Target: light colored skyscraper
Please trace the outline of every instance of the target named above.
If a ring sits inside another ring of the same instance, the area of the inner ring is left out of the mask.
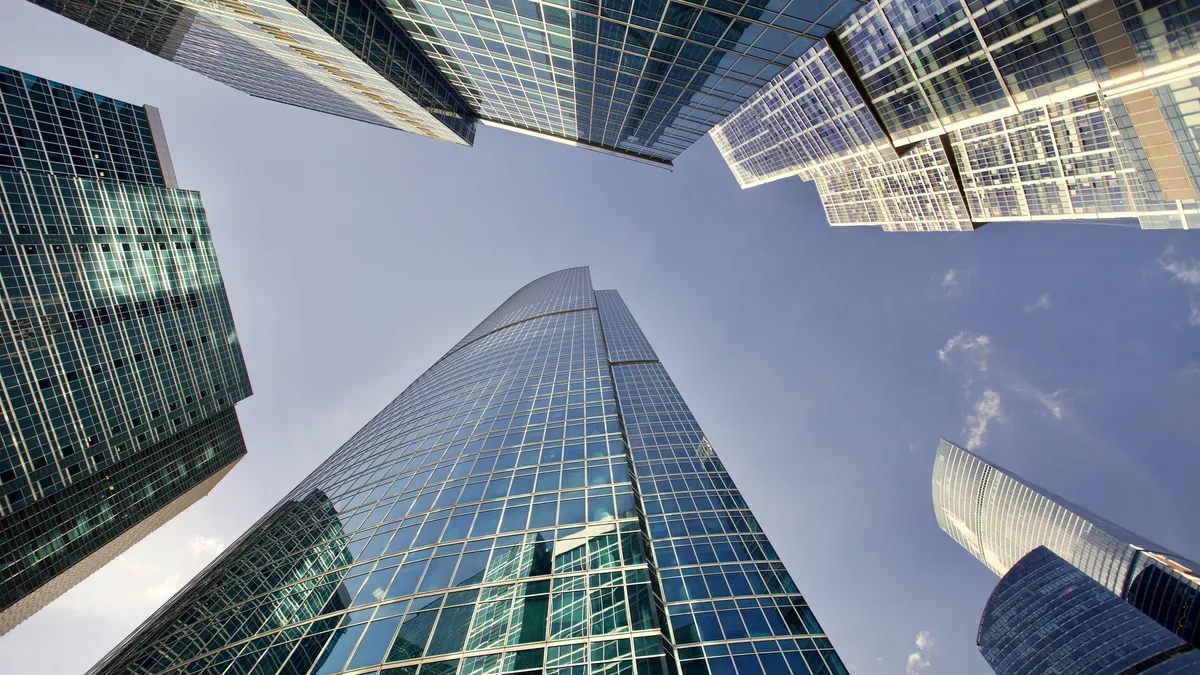
[[[602,674],[623,675],[845,675],[847,671],[618,293],[593,290],[588,269],[575,267],[542,277],[519,290],[400,394],[243,536],[92,671],[105,674],[318,675],[385,673],[389,675]]]
[[[872,225],[891,231],[967,231],[987,222],[1065,220],[1139,222],[1144,229],[1200,227],[1200,147],[1195,140],[1200,121],[1195,102],[1200,101],[1200,9],[1186,0],[1172,0],[1152,6],[1135,0],[914,0],[870,0],[824,39],[824,43],[789,67],[710,132],[742,188],[790,176],[815,181],[831,225]]]
[[[934,511],[939,527],[999,576],[1006,575],[1018,561],[1042,545],[1192,644],[1200,644],[1200,565],[1042,489],[960,447],[942,439],[936,452],[932,482]]]
[[[234,405],[252,393],[199,194],[177,189],[157,111],[0,67],[0,364],[0,634],[7,631],[206,494],[246,452]]]

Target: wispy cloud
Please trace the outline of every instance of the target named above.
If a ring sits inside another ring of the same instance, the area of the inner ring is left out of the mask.
[[[962,293],[962,283],[966,275],[964,272],[953,268],[950,268],[943,274],[938,282],[938,286],[941,292],[947,297],[959,297]]]
[[[935,645],[928,630],[920,632],[916,637],[915,642],[917,650],[909,655],[907,659],[906,671],[907,675],[917,675],[930,665],[927,652]]]
[[[993,421],[1001,423],[1005,421],[1001,400],[998,393],[991,389],[986,389],[979,400],[975,404],[972,413],[966,417],[966,426],[963,431],[967,438],[966,443],[968,449],[974,449],[982,446],[986,440],[986,436],[990,425]]]
[[[985,444],[989,430],[994,423],[1007,423],[1006,410],[1001,395],[1003,391],[1034,402],[1057,420],[1064,420],[1068,413],[1065,388],[1049,392],[1036,386],[1001,360],[998,366],[993,363],[994,344],[990,336],[966,331],[962,331],[949,339],[944,346],[936,351],[939,360],[965,370],[964,388],[969,401],[974,401],[965,417],[963,431],[968,448],[975,448]]]
[[[1177,282],[1196,287],[1200,287],[1200,262],[1195,260],[1187,261],[1175,260],[1175,250],[1173,245],[1168,245],[1158,260],[1159,267],[1169,274]]]
[[[1200,327],[1200,261],[1195,260],[1183,261],[1175,258],[1175,249],[1169,244],[1157,261],[1160,268],[1169,274],[1174,281],[1186,285],[1191,289],[1190,310],[1188,316],[1188,322],[1190,326]]]
[[[189,547],[194,557],[198,557],[206,555],[210,556],[214,556],[218,554],[224,549],[225,545],[217,539],[196,534],[189,540]]]
[[[179,588],[180,574],[177,573],[169,575],[157,584],[147,588],[143,592],[143,597],[147,600],[153,602],[160,603],[171,597]]]
[[[1038,297],[1036,301],[1027,305],[1023,309],[1024,312],[1031,312],[1039,310],[1050,310],[1052,306],[1049,293],[1044,293]]]
[[[982,373],[988,371],[988,360],[991,353],[991,339],[988,335],[975,334],[967,331],[963,331],[948,340],[944,347],[937,350],[937,356],[941,362],[950,362],[956,353],[964,353],[970,364],[972,369]]]
[[[1052,392],[1046,392],[1023,380],[1009,380],[1007,388],[1040,404],[1054,417],[1058,420],[1062,420],[1066,413],[1065,396],[1068,390],[1062,389]]]

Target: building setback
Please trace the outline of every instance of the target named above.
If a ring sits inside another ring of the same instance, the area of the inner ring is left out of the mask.
[[[664,675],[668,673],[738,675],[845,675],[847,671],[617,291],[594,291],[586,267],[549,274],[523,287],[426,371],[91,672],[327,675],[377,672],[431,675],[510,673]]]
[[[1135,0],[871,0],[852,14],[815,49],[804,55],[710,132],[743,189],[792,175],[815,182],[831,225],[867,225],[890,231],[963,231],[994,221],[1084,220],[1133,224],[1135,217],[1144,229],[1185,228],[1200,226],[1200,146],[1195,142],[1200,96],[1200,8],[1185,0],[1149,4]]]
[[[932,481],[934,510],[939,527],[999,576],[1004,576],[1033,549],[1043,546],[1192,645],[1200,647],[1200,565],[1069,502],[943,439],[937,450]]]
[[[0,612],[0,633],[6,632],[207,493],[246,452],[233,404],[252,393],[199,194],[178,189],[156,109],[133,105],[0,67],[0,433]]]
[[[287,0],[32,0],[36,4],[256,96],[470,146],[478,122],[665,166],[819,40],[860,4],[857,0],[746,0],[701,4],[680,0],[601,0],[569,3],[562,0]]]
[[[1042,545],[1023,557],[1005,574],[988,600],[982,616],[977,643],[981,653],[997,675],[1025,675],[1031,673],[1050,675],[1194,675],[1200,672],[1200,651],[1152,620]]]

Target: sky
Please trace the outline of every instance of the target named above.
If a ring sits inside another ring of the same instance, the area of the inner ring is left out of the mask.
[[[1200,464],[1200,234],[1092,224],[990,224],[973,233],[909,234],[827,226],[814,186],[793,177],[742,192],[707,136],[683,153],[673,172],[483,126],[472,149],[252,98],[20,0],[0,0],[0,64],[160,110],[181,187],[202,193],[255,395],[237,405],[249,453],[212,493],[0,640],[0,673],[82,674],[510,294],[539,275],[589,264],[596,287],[619,290],[854,675],[983,675],[991,672],[974,646],[979,615],[998,578],[938,529],[932,512],[930,478],[938,438],[973,444],[982,456],[1188,557],[1200,560],[1200,491],[1194,487]]]

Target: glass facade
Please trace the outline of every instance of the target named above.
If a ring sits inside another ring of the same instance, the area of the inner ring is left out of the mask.
[[[1180,675],[1200,672],[1200,652],[1140,612],[1045,547],[1038,547],[1019,560],[998,584],[985,606],[978,634],[978,648],[997,675],[1023,675],[1027,673],[1117,675]]]
[[[39,5],[257,96],[468,145],[472,142],[477,120],[665,165],[832,30],[861,3],[857,0],[728,0],[698,4],[682,0],[121,0],[32,0]]]
[[[245,451],[233,405],[251,392],[199,194],[169,187],[174,181],[156,112],[0,67],[0,405],[1,411],[0,488],[0,633],[9,629],[152,530],[147,526],[200,497]]]
[[[407,675],[519,673],[592,674],[845,675],[845,668],[617,292],[593,291],[586,267],[549,274],[519,290],[360,430],[181,592],[93,669],[92,673],[171,673],[333,675],[337,673]]]
[[[995,573],[1004,577],[1031,551],[1042,545],[1112,592],[1125,599],[1159,623],[1194,645],[1200,646],[1200,585],[1200,566],[1195,563],[1036,486],[958,446],[943,440],[937,449],[932,483],[934,511],[939,527]]]
[[[822,73],[797,65],[781,74],[710,132],[742,188],[790,176],[816,181],[830,224],[878,225],[887,230],[968,230],[986,222],[1014,220],[1093,220],[1138,219],[1144,229],[1185,228],[1200,225],[1200,159],[1195,138],[1200,116],[1193,103],[1200,98],[1195,60],[1200,51],[1197,8],[1186,2],[1155,4],[1060,0],[870,0],[824,39]],[[939,139],[946,152],[919,160],[924,167],[937,165],[956,181],[905,182],[901,189],[925,194],[925,198],[889,202],[863,185],[866,175],[909,176],[913,168],[898,160],[915,150],[930,150]],[[953,202],[954,208],[931,209],[930,204]]]
[[[464,145],[474,141],[475,113],[404,33],[367,0],[310,0],[292,3],[285,0],[32,0],[38,5],[252,95],[263,98]]]

